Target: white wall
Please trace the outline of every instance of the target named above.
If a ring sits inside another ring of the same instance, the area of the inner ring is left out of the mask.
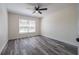
[[[78,46],[76,45],[79,43],[76,42],[77,32],[77,18],[76,9],[75,5],[66,6],[65,8],[62,8],[63,5],[61,5],[61,10],[58,10],[54,12],[53,11],[52,9],[50,12],[48,12],[47,16],[46,14],[42,20],[42,26],[41,24],[42,28],[41,26],[42,34],[42,35],[50,38],[58,40],[64,42],[74,45]]]
[[[78,36],[77,37],[79,38],[79,4],[75,4],[77,5],[77,34]]]
[[[77,38],[79,38],[79,4],[76,4],[77,8]],[[78,55],[79,53],[79,41],[78,43]]]
[[[10,26],[8,27],[9,29],[8,28],[9,35],[9,39],[14,39],[18,38],[27,37],[28,35],[31,36],[40,35],[40,24],[41,20],[38,18],[27,16],[25,16],[13,13],[9,12],[9,16],[8,14],[9,18],[8,16],[9,20],[8,24],[9,23],[8,25]],[[29,34],[27,33],[23,34],[19,34],[19,17],[24,18],[30,20],[36,20],[36,32],[34,33]]]
[[[7,11],[4,5],[2,4],[0,4],[0,54],[2,50],[6,44],[8,40],[8,22],[7,15]]]

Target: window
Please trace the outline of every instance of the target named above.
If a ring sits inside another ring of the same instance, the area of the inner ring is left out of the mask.
[[[29,33],[37,31],[36,30],[35,25],[36,27],[36,23],[35,20],[29,20],[23,19],[19,19],[19,33]]]

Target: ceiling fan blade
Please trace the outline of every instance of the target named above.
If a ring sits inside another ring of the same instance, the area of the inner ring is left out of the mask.
[[[34,14],[36,11],[33,12],[33,13]]]
[[[38,9],[41,10],[47,10],[47,8],[40,8],[42,9]]]
[[[36,5],[35,7],[35,11],[37,9]]]
[[[40,8],[39,4],[38,6],[38,10]]]
[[[41,15],[43,13],[39,11],[38,11]]]

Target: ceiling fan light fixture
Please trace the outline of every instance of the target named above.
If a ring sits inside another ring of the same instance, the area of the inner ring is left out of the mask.
[[[34,7],[34,10],[36,10],[32,13],[37,13],[42,14],[41,10],[42,11],[47,10],[47,8],[40,8],[40,6],[38,5]]]

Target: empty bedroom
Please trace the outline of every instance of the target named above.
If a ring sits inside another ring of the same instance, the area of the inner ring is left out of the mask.
[[[78,52],[79,44],[79,4],[77,3],[0,3],[0,54],[3,55],[78,55],[79,51]]]

